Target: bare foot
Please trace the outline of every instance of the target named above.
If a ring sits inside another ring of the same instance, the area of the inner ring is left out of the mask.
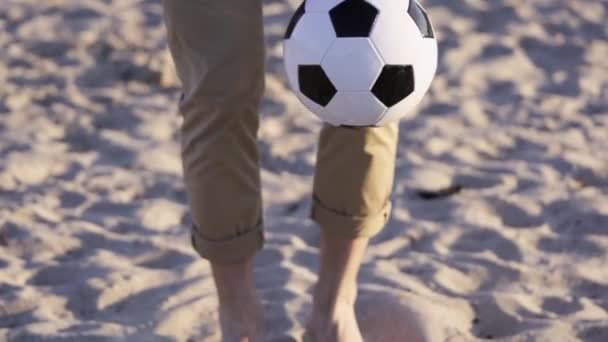
[[[337,305],[332,312],[319,312],[316,309],[307,325],[306,333],[308,338],[312,340],[311,342],[362,342],[363,340],[357,322],[353,306],[351,305]]]
[[[322,231],[321,240],[321,248],[319,278],[314,291],[312,316],[307,325],[307,337],[315,342],[359,342],[363,341],[356,319],[354,307],[357,295],[357,275],[365,249],[368,243],[368,238],[349,239],[330,235]]]
[[[220,324],[222,333],[222,342],[264,342],[264,317],[261,303],[257,298],[248,296],[249,298],[234,298],[235,302],[220,304],[219,311]]]

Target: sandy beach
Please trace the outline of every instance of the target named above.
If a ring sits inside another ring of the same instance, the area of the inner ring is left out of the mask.
[[[608,2],[551,0],[459,1],[424,0],[439,41],[439,71],[415,118],[401,123],[393,213],[389,225],[373,240],[362,267],[357,311],[365,339],[371,342],[401,342],[419,332],[429,341],[608,341]],[[180,87],[169,56],[159,0],[1,0],[0,5],[0,341],[219,341],[215,293],[208,263],[199,258],[189,244],[190,219],[181,174],[177,104]],[[311,293],[318,266],[319,230],[308,218],[319,121],[300,104],[288,87],[281,56],[283,32],[299,0],[264,0],[267,58],[266,93],[260,107],[260,140],[267,243],[256,259],[257,285],[264,302],[269,341],[297,341],[311,307]]]

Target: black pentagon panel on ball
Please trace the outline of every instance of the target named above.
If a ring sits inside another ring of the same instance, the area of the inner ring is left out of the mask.
[[[320,65],[298,65],[298,75],[300,91],[312,101],[324,107],[329,103],[336,93],[336,89]]]
[[[372,29],[378,13],[378,9],[364,0],[346,0],[330,10],[330,17],[337,37],[368,37]]]
[[[420,6],[416,0],[410,0],[408,12],[420,30],[424,38],[434,38],[434,34],[432,26],[427,14],[425,10]]]
[[[284,39],[289,39],[291,36],[298,22],[304,14],[305,12],[305,0],[297,9],[291,19],[287,27],[285,34]]]
[[[382,70],[372,89],[372,93],[386,106],[390,108],[411,94],[415,88],[415,80],[413,67],[410,65],[385,65]]]

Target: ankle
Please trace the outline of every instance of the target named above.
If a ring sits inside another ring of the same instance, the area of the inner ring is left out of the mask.
[[[218,298],[219,309],[227,314],[234,317],[239,316],[246,312],[257,311],[262,309],[261,302],[259,298],[256,294],[246,295],[240,294],[232,296],[229,296],[224,293],[221,297]]]
[[[350,311],[354,310],[355,300],[356,302],[357,291],[356,282],[347,286],[342,286],[336,290],[337,289],[326,288],[320,285],[315,290],[313,305],[313,313],[316,315],[323,315],[329,318],[333,316],[338,316],[345,311]]]
[[[251,260],[247,260],[241,263],[229,264],[225,265],[221,264],[211,264],[214,279],[219,300],[221,306],[231,306],[238,305],[242,302],[247,303],[257,300],[253,270],[253,266]]]
[[[338,322],[346,318],[349,318],[355,314],[354,305],[349,304],[345,303],[335,303],[330,306],[319,306],[315,305],[312,310],[311,316],[310,316],[313,321],[317,323],[321,323],[322,325],[331,324]]]

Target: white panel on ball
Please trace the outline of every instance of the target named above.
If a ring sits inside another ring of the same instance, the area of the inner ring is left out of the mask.
[[[436,72],[438,60],[438,47],[436,41],[433,39],[423,39],[420,46],[421,54],[425,60],[417,63],[416,68],[417,73],[416,86],[419,88],[415,90],[426,93],[429,89]]]
[[[305,11],[308,12],[327,12],[337,5],[343,1],[344,0],[306,0],[305,7]]]
[[[338,92],[332,99],[327,106],[327,112],[324,119],[331,124],[338,125],[363,126],[368,126],[375,125],[385,113],[387,109],[371,92]]]
[[[381,12],[389,10],[403,11],[407,11],[409,7],[410,0],[365,0],[378,9],[381,9]]]
[[[417,114],[419,104],[427,93],[436,72],[438,55],[437,48],[437,42],[433,39],[423,39],[419,46],[422,56],[424,56],[424,60],[415,64],[415,89],[413,93],[387,110],[384,117],[376,124],[380,126],[403,119],[411,118]]]
[[[382,61],[371,42],[368,38],[342,38],[336,39],[323,59],[322,66],[324,70],[338,91],[369,91],[373,85],[381,70],[383,65]]]
[[[298,65],[304,64],[305,65],[312,65],[319,64],[318,55],[309,49],[299,41],[292,39],[284,40],[283,52],[284,56],[283,60],[285,64],[286,73],[290,84],[294,86],[294,90],[299,91],[298,72]]]
[[[304,104],[305,107],[322,120],[326,120],[324,119],[327,114],[327,110],[323,107],[309,99],[309,98],[302,93],[298,91],[296,95],[300,101]]]
[[[311,60],[305,62],[312,64],[320,64],[323,57],[336,38],[335,32],[332,25],[330,17],[328,13],[305,13],[298,22],[290,39],[296,41],[299,47]]]
[[[378,16],[370,37],[384,63],[389,64],[414,65],[418,60],[419,56],[425,55],[419,51],[412,49],[418,46],[423,38],[419,29],[409,14],[405,11],[383,11]]]

